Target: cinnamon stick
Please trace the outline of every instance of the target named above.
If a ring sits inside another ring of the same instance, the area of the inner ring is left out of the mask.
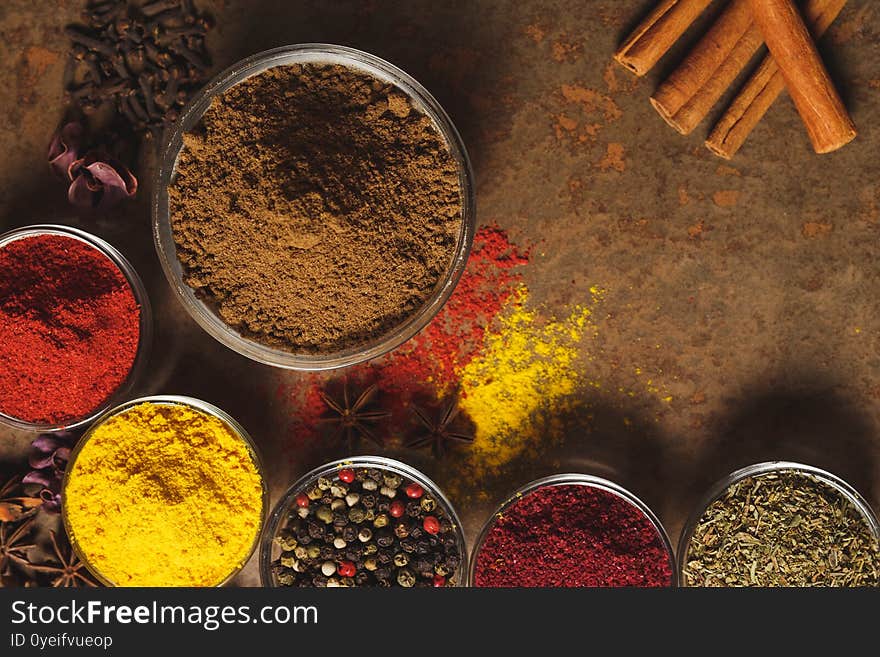
[[[765,41],[785,81],[786,86],[805,125],[816,153],[826,153],[836,150],[856,137],[856,129],[825,67],[801,16],[792,0],[749,0],[755,21],[762,33]]]
[[[785,88],[785,81],[772,56],[767,54],[759,67],[739,92],[718,122],[705,143],[708,149],[722,158],[731,159],[745,142],[752,131],[757,125]],[[804,6],[804,14],[812,34],[817,41],[824,35],[842,10],[848,0],[807,0]]]
[[[760,31],[753,22],[749,0],[732,0],[716,21],[679,66],[658,88],[651,98],[651,103],[665,121],[682,134],[689,134],[699,124],[736,78],[761,46],[763,39]]]
[[[669,49],[713,0],[662,0],[652,13],[646,17],[623,43],[614,55],[614,59],[638,76],[644,76]]]

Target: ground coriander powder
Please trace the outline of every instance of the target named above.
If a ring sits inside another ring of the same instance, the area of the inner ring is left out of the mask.
[[[186,136],[169,197],[172,230],[187,283],[231,326],[248,338],[296,353],[330,353],[366,343],[405,321],[425,302],[449,268],[461,226],[462,195],[458,164],[434,122],[414,106],[404,91],[367,73],[344,66],[318,63],[275,67],[235,85],[214,101],[194,131]]]

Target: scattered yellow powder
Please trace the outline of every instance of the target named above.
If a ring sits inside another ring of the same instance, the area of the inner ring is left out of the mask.
[[[554,428],[577,404],[576,393],[581,381],[576,365],[582,339],[595,331],[590,308],[578,306],[566,319],[542,321],[536,312],[526,307],[527,289],[521,286],[508,308],[499,316],[500,330],[486,334],[482,353],[461,370],[461,408],[475,424],[475,440],[472,447],[471,465],[477,474],[491,472],[523,453],[544,446],[553,439]],[[600,290],[593,289],[593,303],[598,301]]]
[[[167,403],[140,403],[108,419],[93,431],[75,459],[65,490],[64,507],[70,532],[91,565],[108,581],[121,586],[215,586],[245,562],[259,533],[263,508],[263,483],[251,453],[242,438],[222,420],[186,405]]]

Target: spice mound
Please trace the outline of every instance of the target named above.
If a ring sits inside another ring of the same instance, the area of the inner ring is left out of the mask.
[[[260,530],[263,506],[263,483],[253,457],[242,437],[222,420],[203,411],[181,404],[144,402],[114,414],[91,431],[72,465],[64,491],[64,508],[68,528],[83,557],[95,572],[117,586],[213,586],[221,583],[247,560]]]
[[[408,319],[426,302],[451,266],[461,228],[462,199],[458,164],[434,121],[414,106],[402,90],[369,74],[340,65],[310,64],[275,67],[239,83],[215,99],[193,132],[184,136],[184,145],[168,195],[172,230],[186,283],[230,326],[246,338],[293,353],[327,354],[373,342]]]
[[[282,554],[272,565],[276,584],[280,586],[319,587],[441,587],[458,585],[458,572],[462,557],[458,530],[443,503],[418,483],[385,469],[360,467],[340,469],[334,476],[319,477],[294,497],[286,525],[274,539]]]
[[[683,573],[684,585],[705,587],[744,586],[778,587],[835,586],[872,587],[880,585],[880,546],[877,535],[861,510],[835,486],[815,476],[794,470],[784,470],[745,478],[733,484],[706,509],[696,526],[688,545]]]
[[[125,381],[135,361],[140,338],[140,309],[127,278],[109,257],[83,240],[58,234],[44,233],[15,239],[0,248],[0,413],[30,424],[64,425],[86,417],[103,405]]]
[[[497,515],[480,548],[475,563],[474,584],[480,587],[663,587],[672,585],[673,568],[669,552],[658,529],[644,512],[617,494],[590,485],[554,485],[537,489],[514,502]]]

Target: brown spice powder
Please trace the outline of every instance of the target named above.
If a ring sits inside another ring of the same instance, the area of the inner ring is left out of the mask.
[[[432,120],[413,107],[401,89],[360,71],[329,63],[274,67],[231,88],[213,103],[194,132],[186,135],[169,201],[174,238],[188,284],[234,329],[259,342],[299,353],[328,353],[365,343],[400,324],[425,302],[450,266],[461,225],[462,196],[457,163]]]

